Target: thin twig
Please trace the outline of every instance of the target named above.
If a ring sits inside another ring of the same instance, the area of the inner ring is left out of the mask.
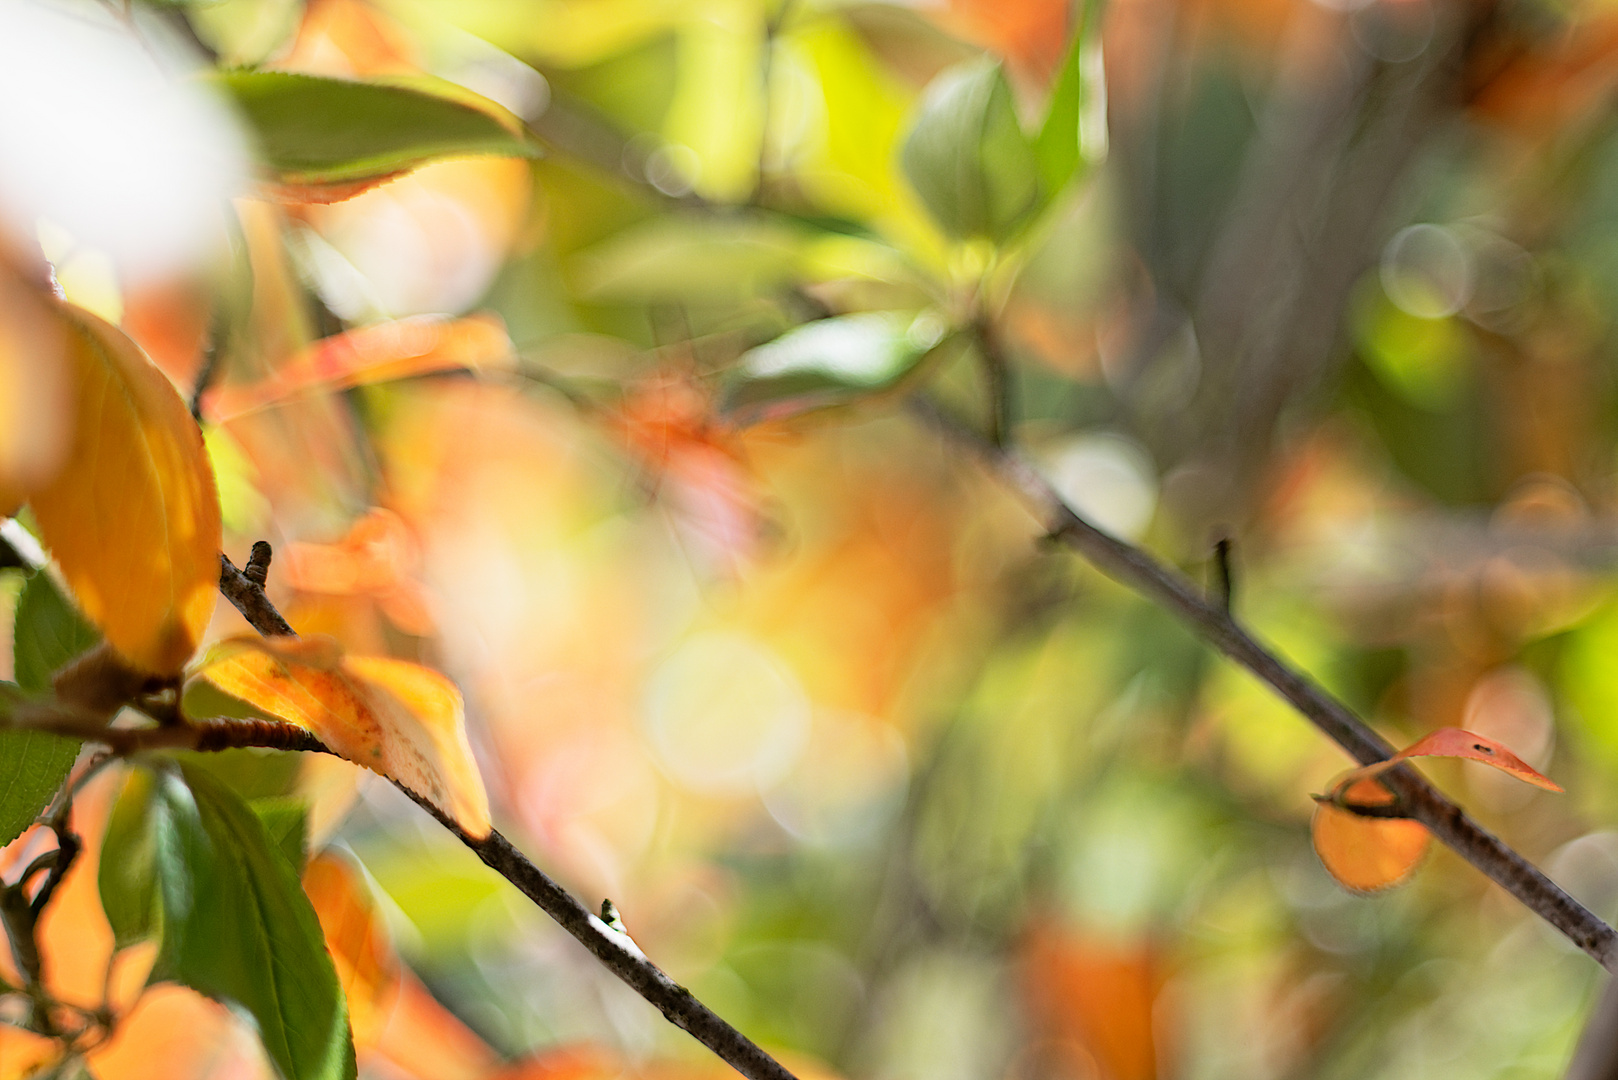
[[[599,961],[665,1016],[747,1077],[757,1080],[791,1080],[793,1074],[707,1007],[644,956],[627,934],[612,929],[536,866],[496,830],[481,840],[469,836],[443,813],[416,794],[396,783],[407,795],[457,837],[485,863],[510,882],[589,950]]]
[[[690,1034],[750,1080],[795,1080],[792,1073],[740,1032],[717,1015],[645,957],[629,937],[610,928],[533,863],[496,830],[481,839],[470,836],[459,825],[414,792],[395,781],[395,785],[589,950],[600,962],[676,1025]],[[264,593],[262,586],[252,581],[221,554],[221,590],[255,629],[265,636],[296,635]],[[282,748],[330,751],[312,735],[295,728],[314,744]],[[171,729],[146,729],[141,734],[166,732]],[[230,743],[234,745],[267,745],[262,743]],[[291,725],[268,724],[264,727],[287,727]],[[218,749],[198,744],[197,749]]]
[[[1220,605],[1227,614],[1232,613],[1235,587],[1232,560],[1233,541],[1228,537],[1222,536],[1216,541],[1214,552],[1218,591],[1217,596]]]
[[[989,440],[995,447],[1005,447],[1010,439],[1012,422],[1011,409],[1011,371],[1009,363],[1003,351],[995,328],[987,318],[980,318],[974,325],[987,392]]]
[[[1018,453],[994,446],[965,423],[920,397],[913,399],[912,410],[952,442],[974,454],[993,475],[1023,499],[1044,528],[1104,572],[1172,614],[1221,653],[1258,677],[1363,765],[1388,759],[1394,750],[1342,702],[1259,643],[1220,604],[1209,601],[1189,579],[1162,564],[1145,551],[1099,530],[1072,510],[1038,472]],[[1561,889],[1521,855],[1480,826],[1406,764],[1401,764],[1380,775],[1408,814],[1609,970],[1618,972],[1618,932]]]

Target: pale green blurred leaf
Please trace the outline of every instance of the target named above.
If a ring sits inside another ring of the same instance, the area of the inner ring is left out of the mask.
[[[902,313],[886,312],[842,316],[808,323],[743,355],[724,394],[723,409],[742,423],[777,419],[844,403],[895,387],[946,335],[944,321],[932,311],[913,317]]]
[[[1040,194],[1039,164],[1033,147],[1019,125],[1011,93],[999,63],[979,59],[944,71],[930,84],[901,153],[906,177],[938,225],[948,234],[961,240],[980,236],[999,243],[1009,239],[1033,212]]]

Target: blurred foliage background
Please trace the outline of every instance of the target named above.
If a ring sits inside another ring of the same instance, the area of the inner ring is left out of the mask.
[[[216,293],[249,292],[215,378],[220,394],[262,383],[317,338],[409,316],[491,314],[517,357],[509,366],[297,395],[207,425],[234,558],[260,537],[277,546],[270,592],[299,629],[439,667],[461,684],[499,826],[590,903],[610,896],[644,950],[711,1006],[807,1074],[909,1080],[1560,1076],[1593,998],[1597,968],[1445,850],[1399,891],[1364,899],[1333,886],[1309,848],[1310,801],[1347,759],[1252,680],[1212,657],[1163,615],[1039,539],[1026,513],[900,407],[917,381],[978,423],[992,420],[983,343],[1005,362],[1009,429],[1077,508],[1201,576],[1216,538],[1234,538],[1241,616],[1401,745],[1442,724],[1496,737],[1569,788],[1557,797],[1454,762],[1427,769],[1448,792],[1606,918],[1618,917],[1618,430],[1612,312],[1618,297],[1618,10],[1601,0],[1117,0],[1075,11],[1063,0],[223,0],[83,9],[192,60],[367,79],[435,75],[501,103],[540,136],[546,157],[448,160],[329,206],[239,200],[237,258],[134,279],[70,235],[42,237],[67,295],[121,323],[186,391],[197,381]],[[246,789],[312,798],[316,838],[362,867],[395,944],[419,979],[361,1068],[375,1077],[475,1078],[517,1059],[524,1076],[708,1075],[718,1068],[392,789],[340,762],[242,755],[224,764]],[[1078,175],[1002,237],[953,238],[900,165],[933,79],[985,58],[1001,63],[1012,111],[1032,132],[1064,71],[1077,78]],[[806,322],[885,312],[828,345],[814,404],[738,411],[764,346]],[[896,335],[917,344],[898,380],[862,368]],[[1075,67],[1064,62],[1080,22],[1091,27]],[[217,632],[242,629],[222,604]]]

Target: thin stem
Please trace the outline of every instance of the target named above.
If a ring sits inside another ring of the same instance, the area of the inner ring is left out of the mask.
[[[978,343],[987,392],[989,441],[996,447],[1005,447],[1010,439],[1012,422],[1010,385],[1011,369],[1001,347],[996,330],[988,319],[982,317],[975,323],[974,330]]]
[[[1015,451],[993,445],[964,422],[940,410],[933,402],[917,397],[912,411],[954,444],[972,453],[994,476],[1023,500],[1050,535],[1087,558],[1095,567],[1173,615],[1215,649],[1254,674],[1363,765],[1388,759],[1394,749],[1342,702],[1253,638],[1221,603],[1209,600],[1190,580],[1161,563],[1144,550],[1101,531],[1070,508],[1030,463]],[[1521,855],[1480,826],[1406,764],[1398,765],[1379,776],[1410,816],[1576,944],[1609,971],[1618,971],[1618,932],[1561,889]]]
[[[416,794],[394,780],[395,785],[566,930],[610,970],[673,1023],[690,1034],[750,1080],[795,1080],[792,1073],[652,963],[627,935],[611,929],[495,830],[482,839],[470,836],[451,819]],[[257,631],[266,636],[296,635],[264,593],[262,585],[250,579],[221,554],[221,591]],[[310,733],[284,724],[236,722],[232,727],[216,722],[197,726],[194,731],[221,731],[221,738],[249,734],[244,728],[287,729],[297,733],[302,744],[280,748],[331,751]],[[221,745],[195,745],[195,749],[221,749],[225,745],[272,745],[267,743],[226,742]],[[149,738],[164,735],[173,729],[161,728],[140,731]],[[254,732],[268,738],[272,731]],[[268,554],[261,561],[267,570]]]

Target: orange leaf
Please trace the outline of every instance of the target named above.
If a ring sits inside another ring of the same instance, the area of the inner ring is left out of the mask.
[[[65,356],[68,332],[50,295],[42,288],[30,284],[0,250],[0,516],[8,516],[26,499],[29,490],[49,480],[65,460],[70,430],[70,382]]]
[[[121,1016],[111,1038],[93,1049],[86,1057],[92,1075],[102,1080],[213,1080],[225,1076],[238,1080],[275,1080],[275,1071],[266,1058],[249,1023],[225,1005],[205,997],[189,988],[166,982],[149,988],[129,1012]]]
[[[172,384],[122,331],[91,314],[64,305],[68,355],[77,385],[74,395],[74,428],[65,464],[49,482],[29,495],[43,534],[85,615],[101,629],[109,642],[135,666],[154,673],[177,673],[191,656],[214,609],[219,570],[220,510],[212,472],[199,430]]]
[[[303,888],[315,909],[348,1004],[350,1021],[357,1050],[363,1053],[375,1045],[398,995],[401,966],[371,894],[356,870],[336,854],[324,853],[312,859],[302,874]]]
[[[463,699],[454,684],[436,672],[407,662],[383,658],[345,657],[336,640],[319,636],[299,639],[235,638],[215,647],[195,673],[214,686],[280,719],[312,731],[336,754],[395,780],[443,811],[474,837],[487,836],[490,826],[487,796],[466,737]]]
[[[405,175],[406,170],[396,170],[352,181],[325,183],[281,183],[265,181],[260,184],[259,193],[277,203],[296,205],[329,205],[346,201]]]
[[[1340,792],[1348,785],[1360,779],[1373,777],[1410,758],[1421,756],[1455,757],[1481,761],[1527,782],[1548,790],[1559,792],[1565,790],[1529,766],[1505,746],[1495,741],[1460,728],[1447,727],[1438,729],[1388,759],[1345,773],[1334,782],[1334,791]]]
[[[1396,761],[1419,756],[1455,757],[1479,761],[1506,772],[1519,779],[1550,791],[1561,792],[1565,790],[1528,765],[1508,748],[1495,741],[1460,728],[1446,727],[1434,731],[1390,759]]]
[[[374,1058],[388,1066],[376,1070],[377,1075],[410,1077],[416,1080],[486,1080],[498,1064],[497,1055],[482,1039],[435,999],[418,978],[407,970],[403,973],[396,1002],[373,1050]]]
[[[1356,892],[1374,892],[1400,883],[1411,873],[1423,857],[1431,838],[1426,827],[1413,820],[1365,817],[1327,801],[1318,801],[1311,824],[1313,845],[1326,870],[1343,886]],[[1333,787],[1337,797],[1352,805],[1371,807],[1390,805],[1395,797],[1378,780],[1368,776],[1356,776],[1359,770],[1345,774]]]
[[[205,399],[210,419],[228,420],[295,396],[336,390],[441,371],[509,365],[515,356],[501,319],[488,313],[455,320],[429,315],[411,317],[354,330],[320,340],[296,354],[271,378],[245,386],[218,388]]]

